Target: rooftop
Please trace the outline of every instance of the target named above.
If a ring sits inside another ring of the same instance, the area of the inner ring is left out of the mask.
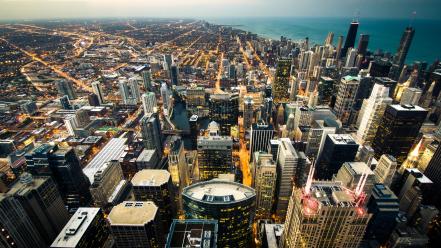
[[[185,248],[190,247],[209,248],[216,247],[217,233],[218,227],[217,220],[199,220],[173,220],[167,240],[167,244],[166,247],[173,248]]]
[[[219,180],[213,179],[213,180],[197,183],[189,186],[184,189],[182,194],[194,199],[205,202],[222,203],[228,203],[240,201],[255,197],[255,190],[239,183],[231,182],[223,180]]]
[[[398,111],[428,111],[423,108],[419,106],[413,105],[406,104],[408,105],[393,104],[395,105],[388,105],[392,108],[396,109]]]
[[[334,142],[332,143],[339,144],[356,144],[355,140],[353,138],[350,134],[328,134],[328,137]]]
[[[100,210],[100,208],[79,208],[64,227],[59,234],[50,247],[76,247],[78,243]]]
[[[169,182],[170,178],[170,173],[166,170],[147,169],[143,169],[136,173],[133,177],[131,181],[134,187],[135,186],[160,186],[165,184]]]
[[[114,206],[109,215],[108,218],[110,225],[144,225],[148,223],[154,219],[159,208],[151,201],[144,202],[140,201],[125,201],[115,206]]]

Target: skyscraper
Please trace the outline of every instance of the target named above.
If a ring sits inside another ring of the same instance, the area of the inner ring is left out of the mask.
[[[151,92],[147,92],[143,94],[141,98],[144,111],[144,114],[156,112],[157,110],[157,106],[155,93]]]
[[[252,226],[255,214],[255,203],[256,195],[254,189],[248,187],[241,184],[222,180],[211,180],[190,185],[184,189],[182,194],[184,205],[185,217],[188,219],[212,219],[217,220],[219,224],[218,235],[218,247],[231,247],[245,248],[249,247],[251,239]]]
[[[355,142],[351,135],[347,134],[328,134],[325,140],[324,146],[322,151],[317,161],[316,176],[320,180],[324,179],[328,180],[331,179],[334,174],[336,174],[344,162],[349,162],[354,161],[359,145]]]
[[[120,78],[118,83],[119,87],[119,91],[122,99],[123,104],[130,105],[135,105],[139,102],[140,96],[139,87],[136,78],[130,78],[128,82],[125,78]]]
[[[109,162],[98,171],[96,173],[94,176],[94,180],[90,187],[90,190],[95,206],[97,206],[104,209],[108,202],[108,200],[119,184],[122,179],[123,181],[123,174],[120,163],[115,160]]]
[[[166,248],[184,248],[189,247],[210,248],[217,248],[218,220],[193,219],[181,220],[175,219],[172,223],[167,239]]]
[[[184,147],[184,143],[180,136],[175,135],[171,137],[169,144],[168,167],[169,172],[170,172],[173,184],[180,187],[186,187],[190,183],[190,179],[188,167],[185,157]]]
[[[357,49],[359,53],[360,54],[364,56],[365,55],[366,55],[367,50],[370,36],[366,34],[361,34],[359,40],[358,46]]]
[[[168,87],[166,83],[162,83],[160,90],[163,105],[163,109],[167,110],[169,108],[170,104],[170,93]]]
[[[412,146],[427,115],[427,111],[419,106],[403,105],[388,105],[378,127],[372,146],[375,152],[375,156],[378,160],[382,154],[389,154],[393,156],[397,159],[397,163],[400,165],[404,162]]]
[[[375,182],[375,174],[368,166],[365,162],[345,162],[335,175],[333,179],[336,181],[340,181],[344,187],[349,189],[355,191],[357,186],[361,180],[365,177],[365,182],[363,186],[363,191],[366,195],[366,199],[370,198]]]
[[[101,83],[98,81],[94,81],[96,82],[92,82],[92,89],[93,93],[97,96],[100,104],[104,104],[105,102],[104,95],[102,90]]]
[[[237,93],[231,94],[226,93],[224,94],[214,94],[210,96],[209,103],[209,116],[211,120],[217,122],[220,127],[220,131],[222,135],[229,135],[231,130],[231,126],[237,125],[238,116],[239,112],[239,97]]]
[[[377,165],[374,170],[376,181],[377,182],[389,187],[391,186],[397,169],[397,163],[396,159],[392,156],[387,154],[383,154],[380,158]]]
[[[250,147],[250,159],[251,161],[253,157],[255,152],[262,151],[267,151],[269,142],[273,137],[274,135],[274,129],[272,124],[267,124],[262,121],[258,121],[257,123],[253,123],[251,126]]]
[[[422,95],[422,90],[421,90],[417,88],[409,87],[404,89],[402,95],[401,94],[400,104],[403,105],[417,105],[419,102]]]
[[[179,82],[178,83],[178,78],[179,70],[177,64],[174,64],[174,62],[171,66],[170,70],[170,74],[171,84],[177,86]]]
[[[150,68],[141,72],[142,75],[144,88],[145,92],[153,90],[152,89],[152,81],[151,70]]]
[[[404,65],[409,50],[415,33],[415,29],[414,28],[409,26],[404,31],[400,41],[400,44],[395,55],[394,60],[395,64],[397,64],[400,72]]]
[[[243,121],[243,125],[244,129],[248,129],[250,128],[252,123],[253,123],[253,115],[254,117],[253,106],[254,105],[253,98],[250,96],[245,96],[244,101]]]
[[[126,201],[119,204],[112,209],[108,217],[109,226],[117,248],[148,247],[157,248],[164,247],[165,244],[164,233],[160,222],[161,218],[158,207],[151,201],[144,202],[132,201]]]
[[[287,102],[289,101],[289,97],[290,95],[288,90],[289,88],[289,84],[291,73],[291,59],[282,58],[277,61],[277,63],[275,76],[275,80],[273,83],[273,93],[274,103],[279,104],[277,103]]]
[[[257,152],[254,154],[253,167],[253,176],[254,180],[253,184],[256,191],[256,216],[260,218],[270,218],[272,212],[272,208],[275,200],[275,192],[277,176],[277,169],[276,162],[272,159],[272,154]]]
[[[341,121],[345,126],[349,120],[349,119],[358,89],[360,82],[360,77],[345,76],[341,81],[338,87],[336,101],[334,109],[336,115]]]
[[[424,174],[432,181],[434,185],[433,187],[439,189],[441,186],[441,165],[440,167],[441,161],[441,145],[438,145],[432,157],[432,158],[425,169]],[[437,194],[436,194],[432,197],[434,197],[433,202],[436,207],[441,208],[441,195]]]
[[[160,121],[158,117],[158,115],[155,111],[155,113],[147,113],[142,117],[140,121],[141,127],[141,132],[143,140],[144,146],[147,149],[156,149],[160,157],[162,157],[163,151],[163,142]]]
[[[307,247],[336,247],[357,248],[363,237],[366,227],[371,216],[362,205],[363,193],[352,192],[344,188],[340,182],[326,181],[309,182],[304,188],[297,188],[290,198],[290,201],[282,237],[282,248]],[[312,176],[309,180],[308,181],[312,180]]]
[[[356,67],[356,61],[358,53],[358,50],[355,48],[349,48],[349,49],[347,53],[345,67]]]
[[[67,81],[67,80],[62,79],[57,81],[56,82],[56,87],[58,91],[61,96],[67,95],[69,99],[69,100],[73,100],[77,98],[77,96],[74,89],[71,81]]]
[[[386,108],[386,106],[392,103],[392,100],[389,96],[389,88],[379,84],[375,84],[372,90],[371,94],[369,98],[364,100],[360,111],[358,116],[357,125],[358,128],[357,133],[357,137],[361,145],[367,144],[371,144],[376,134],[378,126]]]
[[[359,23],[358,21],[352,21],[349,28],[346,38],[345,43],[342,49],[340,56],[340,58],[342,58],[346,57],[348,49],[352,47],[353,49],[354,47],[358,29]]]

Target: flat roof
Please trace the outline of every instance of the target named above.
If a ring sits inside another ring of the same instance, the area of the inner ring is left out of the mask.
[[[224,180],[214,179],[213,180],[197,183],[189,186],[184,189],[182,194],[184,194],[196,200],[211,203],[230,203],[245,200],[255,196],[255,190],[249,187],[239,183]]]
[[[132,185],[135,186],[160,186],[165,184],[169,182],[170,178],[170,173],[166,170],[148,169],[144,169],[139,171],[133,176],[133,177],[131,181]]]
[[[100,208],[88,208],[80,207],[73,215],[68,222],[60,232],[57,237],[52,244],[51,247],[76,247],[78,243],[100,210]]]
[[[351,174],[358,175],[363,175],[361,174],[366,173],[369,175],[374,175],[374,172],[369,168],[365,162],[347,162],[343,164],[354,173]]]
[[[216,247],[218,225],[217,220],[192,219],[186,220],[179,220],[175,219],[172,224],[170,228],[170,232],[168,236],[167,241],[166,247],[171,248],[185,248],[190,247],[211,248]]]
[[[349,134],[328,134],[328,137],[336,144],[357,144],[353,137]]]
[[[123,153],[127,142],[127,138],[112,138],[104,147],[89,163],[83,170],[84,174],[89,178],[91,185],[93,182],[95,173],[100,170],[106,165],[106,163],[112,160],[118,160]]]
[[[140,225],[144,225],[148,223],[154,219],[159,208],[151,201],[125,201],[115,206],[114,206],[109,214],[108,219],[110,225],[120,225],[124,226],[129,225],[139,226]]]
[[[423,108],[419,106],[415,105],[411,105],[407,104],[408,105],[392,104],[394,105],[389,105],[390,107],[395,109],[399,111],[428,111]]]

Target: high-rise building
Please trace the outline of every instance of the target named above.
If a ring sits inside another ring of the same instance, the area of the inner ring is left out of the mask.
[[[357,49],[359,53],[360,54],[364,56],[365,55],[366,55],[367,50],[370,36],[366,34],[361,34],[359,40],[358,46]]]
[[[405,88],[401,96],[400,103],[402,105],[417,105],[419,102],[422,95],[422,90],[417,88],[409,87],[407,88]]]
[[[249,246],[251,240],[252,226],[255,214],[255,203],[256,195],[254,189],[248,187],[238,183],[221,180],[211,180],[190,185],[184,189],[182,194],[184,205],[185,217],[188,219],[210,219],[217,220],[219,225],[217,247],[232,247],[245,248]]]
[[[329,32],[325,41],[325,45],[328,46],[332,45],[333,43],[334,34],[333,32]]]
[[[372,90],[371,94],[369,98],[364,100],[360,111],[358,116],[357,125],[357,138],[361,145],[370,145],[375,137],[380,121],[383,115],[387,105],[391,104],[392,100],[389,96],[389,88],[379,84],[375,84]]]
[[[185,161],[184,143],[180,136],[173,136],[169,144],[168,167],[168,171],[170,172],[173,184],[180,187],[186,187],[190,183],[190,179],[188,167],[186,160]]]
[[[403,105],[388,105],[378,127],[372,146],[375,152],[375,156],[378,160],[382,154],[389,154],[393,156],[397,159],[397,163],[400,165],[404,162],[412,146],[427,115],[427,111],[419,106]]]
[[[164,235],[164,231],[160,222],[161,218],[158,207],[151,201],[144,202],[134,201],[125,201],[112,208],[111,212],[108,216],[108,220],[111,232],[115,242],[115,246],[118,248],[147,247],[157,248],[164,247],[165,243]]]
[[[216,248],[217,246],[218,220],[192,219],[182,220],[174,219],[171,225],[169,233],[167,239],[166,248],[186,248],[190,247],[209,248]]]
[[[90,187],[90,190],[94,204],[99,207],[104,208],[108,202],[108,200],[119,184],[122,179],[123,181],[123,174],[120,163],[115,160],[106,163],[100,170],[96,172],[94,176],[94,180]]]
[[[439,143],[438,141],[434,141],[429,144],[426,147],[418,162],[418,168],[421,172],[425,173],[425,172],[435,153],[439,145]]]
[[[119,87],[119,93],[120,93],[123,104],[128,105],[136,105],[139,101],[140,97],[140,93],[138,83],[136,78],[130,78],[128,82],[125,78],[120,78],[118,83]]]
[[[141,98],[144,111],[144,114],[151,113],[153,113],[157,111],[157,106],[155,93],[153,92],[147,92],[143,94]]]
[[[88,102],[90,106],[100,106],[100,103],[97,95],[93,93],[89,93],[91,94],[88,94]]]
[[[67,80],[62,79],[57,81],[56,82],[56,87],[60,95],[63,96],[67,95],[69,99],[69,100],[73,100],[77,98],[77,96],[74,89],[71,81],[67,81]]]
[[[170,68],[170,74],[171,84],[177,86],[179,84],[178,79],[179,69],[177,65],[173,63]]]
[[[380,158],[374,170],[376,183],[380,183],[386,186],[390,187],[392,184],[397,168],[397,163],[396,159],[392,156],[388,154],[383,154]]]
[[[96,82],[92,82],[92,90],[94,94],[98,97],[98,102],[99,100],[100,105],[105,103],[105,101],[103,91],[101,85],[102,84],[98,81],[94,81]]]
[[[192,84],[187,88],[186,95],[186,99],[187,109],[198,108],[196,107],[202,106],[206,106],[205,88],[201,86],[197,86],[196,84]]]
[[[434,185],[432,181],[417,169],[414,168],[404,170],[401,180],[402,184],[401,190],[399,192],[398,197],[400,205],[400,211],[405,212],[408,219],[412,219],[421,205],[429,203],[432,199],[433,193],[432,195]]]
[[[338,172],[344,162],[350,162],[354,161],[359,146],[352,137],[351,135],[347,134],[328,134],[325,140],[324,146],[322,151],[317,161],[316,176],[320,180],[324,179],[328,180],[332,178],[332,176]]]
[[[402,69],[406,60],[407,55],[411,45],[413,37],[415,33],[415,29],[414,28],[409,26],[405,29],[401,38],[399,47],[398,48],[394,58],[394,62],[399,66],[399,72]]]
[[[67,95],[63,95],[65,96],[60,97],[59,101],[62,108],[63,109],[68,110],[73,109],[72,105],[71,104],[68,96]]]
[[[334,79],[333,79],[329,77],[320,77],[317,88],[318,88],[318,104],[323,105],[328,105],[331,103],[331,99],[334,93]]]
[[[269,142],[274,136],[274,129],[272,124],[266,124],[266,123],[262,121],[258,121],[257,123],[253,123],[251,126],[250,147],[250,159],[251,161],[253,157],[255,152],[262,151],[267,151]]]
[[[244,101],[243,120],[243,125],[244,129],[248,129],[250,128],[252,123],[253,123],[254,111],[253,107],[254,103],[253,98],[250,96],[245,96]]]
[[[36,247],[48,247],[58,234],[69,219],[68,214],[55,184],[53,180],[49,177],[34,177],[30,174],[26,172],[21,175],[20,179],[10,186],[10,189],[5,193],[0,193],[0,224],[2,227],[0,234],[0,243],[3,247],[23,247],[27,248]],[[3,246],[2,242],[6,242],[6,246]],[[4,233],[8,234],[3,237]]]
[[[358,55],[358,50],[355,48],[349,48],[346,58],[345,67],[356,67],[356,59]]]
[[[277,176],[277,168],[276,163],[273,159],[272,154],[257,152],[254,154],[253,165],[253,185],[256,191],[256,216],[260,218],[270,218],[272,211],[271,212],[275,199],[275,192]]]
[[[50,247],[53,248],[75,248],[98,247],[104,247],[104,245],[108,239],[109,231],[103,214],[100,208],[86,208],[80,207],[73,215],[55,239]]]
[[[133,189],[133,194],[136,201],[153,201],[159,209],[159,213],[161,217],[160,221],[162,222],[164,230],[168,230],[170,226],[171,222],[173,218],[176,213],[176,209],[174,205],[173,186],[170,174],[167,170],[145,169],[140,171],[135,174],[131,181]]]
[[[282,138],[280,141],[277,158],[277,178],[276,195],[277,199],[276,204],[276,214],[282,221],[285,217],[288,206],[289,200],[293,190],[293,187],[302,187],[306,182],[307,171],[309,170],[309,161],[306,157],[303,152],[298,152],[292,145],[290,139]]]
[[[289,100],[290,95],[288,89],[289,91],[289,83],[291,75],[291,59],[279,59],[277,62],[275,77],[275,80],[273,84],[273,93],[274,103],[278,104],[284,102],[288,102]]]
[[[170,92],[166,83],[162,83],[160,90],[160,92],[162,100],[163,105],[163,109],[167,110],[170,106]]]
[[[231,126],[237,125],[238,116],[239,112],[239,98],[238,94],[230,94],[226,93],[224,94],[214,94],[210,96],[209,103],[209,116],[211,120],[217,122],[220,126],[220,130],[222,135],[229,135],[231,130]]]
[[[343,36],[339,36],[338,39],[336,48],[335,59],[339,59],[345,56],[342,56],[342,52],[343,42],[344,37]]]
[[[208,129],[210,133],[208,136],[202,136],[198,137],[197,144],[198,157],[199,179],[202,180],[208,180],[216,177],[220,174],[231,173],[233,169],[232,158],[232,152],[233,142],[231,136],[219,136],[219,125],[215,122],[210,122]]]
[[[153,113],[147,113],[142,117],[140,121],[141,125],[141,132],[143,140],[144,146],[147,149],[156,149],[159,156],[162,157],[163,151],[163,142],[161,129],[160,122],[157,112]]]
[[[340,119],[343,124],[347,124],[348,121],[351,114],[352,109],[358,89],[360,82],[360,77],[346,76],[342,78],[340,83],[338,87],[336,101],[334,109],[336,116]]]
[[[377,240],[380,244],[384,244],[388,239],[397,224],[396,219],[399,213],[399,204],[397,196],[386,186],[382,184],[375,184],[373,188],[372,194],[367,203],[368,213],[372,215],[366,230],[365,239],[373,239]]]
[[[308,132],[306,142],[307,142],[305,150],[305,154],[309,157],[318,158],[319,154],[320,155],[324,145],[325,141],[326,138],[328,134],[335,134],[337,130],[336,127],[332,126],[328,126],[325,121],[321,120],[318,120],[313,122]]]
[[[152,89],[152,81],[151,70],[150,68],[141,72],[142,75],[144,88],[145,92],[153,90]]]
[[[310,182],[312,176],[304,188],[296,188],[291,197],[282,237],[282,248],[307,247],[339,247],[354,248],[358,247],[363,237],[367,225],[371,216],[361,204],[360,197],[357,193],[351,192],[343,187],[340,182],[326,181],[320,181]]]
[[[341,51],[340,58],[342,58],[346,57],[348,49],[350,48],[354,48],[356,38],[358,29],[359,23],[358,21],[352,21],[348,30],[348,32],[346,38],[345,43]]]
[[[67,115],[64,119],[64,123],[67,131],[70,136],[76,136],[75,131],[78,127],[79,126],[78,123],[76,116],[73,114],[69,115]]]
[[[173,60],[173,55],[171,54],[164,54],[163,58],[164,62],[164,69],[168,71],[171,69],[171,65],[173,64],[174,58]]]
[[[363,186],[363,191],[366,195],[366,199],[370,198],[375,182],[375,174],[368,166],[365,162],[345,162],[334,177],[333,180],[342,182],[342,185],[347,188],[354,191],[359,183],[364,176],[365,183]]]
[[[69,212],[74,213],[79,206],[86,206],[91,202],[91,197],[89,189],[90,183],[82,170],[81,164],[73,148],[62,148],[57,145],[42,144],[43,145],[36,147],[25,155],[28,171],[35,176],[51,176],[56,183]]]
[[[192,115],[189,119],[190,132],[191,150],[196,150],[197,148],[197,140],[199,133],[198,116],[196,115]]]

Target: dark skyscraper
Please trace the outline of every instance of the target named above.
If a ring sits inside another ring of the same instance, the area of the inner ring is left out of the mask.
[[[141,132],[143,140],[144,146],[147,149],[156,149],[158,153],[161,157],[162,155],[163,149],[163,145],[161,129],[159,118],[157,113],[148,113],[140,120],[141,126]]]
[[[400,44],[394,59],[395,63],[399,66],[399,70],[400,72],[405,62],[406,58],[407,55],[412,42],[413,37],[415,33],[415,29],[412,27],[407,27],[404,31],[401,40],[400,39]]]
[[[389,154],[395,157],[400,166],[405,160],[416,138],[428,112],[424,109],[418,106],[406,105],[388,105],[378,128],[372,146],[375,152],[375,156],[378,160],[382,154]]]
[[[170,70],[170,77],[172,85],[178,85],[178,76],[179,70],[177,65],[176,64],[172,64]]]
[[[340,56],[340,58],[344,58],[346,55],[349,48],[354,47],[359,23],[358,21],[352,21],[349,28],[346,38],[345,43],[342,49]]]
[[[215,94],[210,96],[209,105],[209,116],[211,120],[217,122],[220,126],[220,131],[222,135],[229,135],[233,125],[237,125],[238,116],[239,112],[239,98],[238,94]]]
[[[275,80],[273,84],[273,93],[274,103],[278,104],[279,103],[288,102],[290,94],[288,90],[289,88],[289,84],[291,73],[291,59],[285,59],[279,59],[277,63],[275,76]]]
[[[370,36],[366,34],[361,34],[359,40],[358,47],[357,49],[359,54],[365,55],[367,51],[369,40],[369,38]]]
[[[441,188],[441,145],[439,145],[436,150],[431,159],[424,173],[433,183],[433,189],[437,189]],[[438,207],[439,208],[441,208],[441,195],[439,194],[435,194],[434,205]]]

